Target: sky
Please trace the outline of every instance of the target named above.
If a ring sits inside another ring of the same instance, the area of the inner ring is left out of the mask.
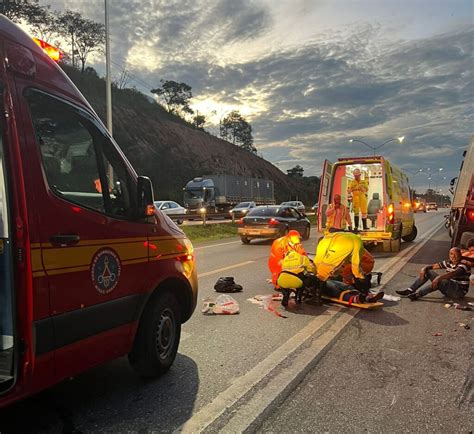
[[[193,88],[192,108],[208,118],[206,130],[217,134],[219,120],[232,110],[238,110],[251,124],[258,153],[284,172],[298,164],[303,167],[305,176],[320,175],[324,160],[334,161],[341,157],[372,155],[372,149],[393,138],[404,136],[403,142],[393,141],[376,151],[407,172],[418,192],[430,186],[447,193],[450,179],[457,176],[463,152],[473,134],[474,92],[473,74],[474,0],[109,0],[112,73],[116,78],[124,68],[131,75],[128,83],[146,94],[163,79],[184,82]],[[40,0],[41,5],[50,5],[52,10],[72,9],[91,19],[104,22],[104,2],[95,0]],[[89,63],[100,72],[104,71],[104,56],[96,56]],[[349,139],[362,140],[367,145]]]

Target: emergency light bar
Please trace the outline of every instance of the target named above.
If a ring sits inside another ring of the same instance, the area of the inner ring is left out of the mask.
[[[64,55],[58,48],[51,45],[44,41],[37,38],[33,37],[34,42],[41,48],[43,49],[43,50],[53,61],[58,62],[64,57]]]

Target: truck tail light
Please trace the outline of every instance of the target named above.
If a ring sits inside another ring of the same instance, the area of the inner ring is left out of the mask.
[[[277,219],[273,218],[272,217],[269,221],[269,225],[278,225],[279,223],[279,221]]]
[[[387,210],[388,212],[388,222],[389,224],[393,224],[394,222],[394,206],[391,202],[391,205],[390,203]]]
[[[472,210],[468,210],[467,213],[468,219],[472,222],[474,222],[474,209],[470,209]]]

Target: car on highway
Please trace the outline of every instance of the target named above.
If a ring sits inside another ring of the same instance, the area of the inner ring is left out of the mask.
[[[161,211],[166,214],[177,215],[182,215],[187,213],[187,209],[183,207],[176,202],[172,201],[154,201],[155,207],[156,209]]]
[[[238,204],[228,212],[230,215],[235,218],[239,218],[245,216],[252,209],[256,207],[256,203],[251,201],[249,202],[242,202]]]
[[[267,206],[258,206],[254,208],[244,217],[239,220],[238,233],[243,244],[249,244],[252,239],[275,239],[283,235],[292,229],[296,230],[301,234],[303,239],[308,239],[310,235],[310,221],[300,212],[294,208],[284,205],[271,205]]]
[[[305,211],[305,205],[300,201],[286,201],[288,202],[283,202],[279,205],[283,206],[287,206],[292,207],[299,211],[300,212],[304,213]]]
[[[418,212],[425,212],[426,214],[427,208],[426,203],[424,202],[415,202],[413,209],[415,213]]]
[[[437,203],[433,202],[431,202],[427,204],[426,208],[429,212],[429,210],[433,210],[437,211],[438,210],[438,206]]]

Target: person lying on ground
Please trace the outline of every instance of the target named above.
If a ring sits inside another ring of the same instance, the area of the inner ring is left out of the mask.
[[[370,286],[371,274],[370,274],[373,270],[375,262],[373,255],[365,249],[361,258],[360,266],[365,276],[365,280],[356,279],[352,271],[352,266],[351,262],[347,262],[343,267],[341,273],[342,280],[345,284],[354,286],[358,290],[365,293],[368,293]]]
[[[307,288],[313,296],[310,302],[316,304],[320,304],[320,296],[324,295],[352,303],[373,303],[383,298],[384,294],[382,291],[377,294],[365,294],[352,286],[339,281],[329,280],[325,282],[321,282],[316,276],[317,272],[317,268],[313,262],[306,256],[299,253],[295,245],[296,250],[289,251],[282,262],[282,270],[278,278],[277,283],[283,294],[282,305],[287,307],[291,290],[296,291],[296,301],[301,302],[301,289]]]
[[[333,298],[341,299],[342,295],[342,301],[359,304],[368,303],[374,303],[382,299],[384,295],[383,291],[374,294],[370,293],[366,293],[359,291],[354,287],[343,282],[335,280],[329,280],[325,282],[321,282],[321,294]]]
[[[430,293],[439,290],[444,296],[456,299],[462,298],[468,293],[471,267],[462,259],[461,248],[455,247],[450,249],[449,254],[449,260],[445,260],[422,268],[418,277],[412,285],[405,289],[395,291],[401,296],[410,298],[413,301]],[[439,275],[433,270],[443,269],[447,271],[445,274]],[[431,285],[424,285],[430,281]]]

